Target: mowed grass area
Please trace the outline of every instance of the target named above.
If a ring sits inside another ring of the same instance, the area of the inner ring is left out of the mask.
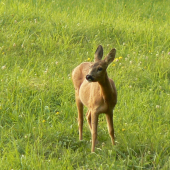
[[[170,28],[169,1],[141,0],[116,0],[112,1],[106,0],[96,1],[85,0],[61,1],[30,0],[26,1],[22,0],[10,1],[1,0],[0,5],[0,169],[4,170],[60,169],[166,169],[170,169]],[[108,67],[108,74],[115,82],[118,93],[118,102],[114,111],[114,123],[116,138],[116,145],[112,147],[106,124],[105,115],[100,115],[99,119],[98,134],[99,143],[96,147],[96,152],[91,154],[91,135],[84,117],[83,141],[78,141],[77,111],[74,96],[74,90],[70,76],[72,69],[84,61],[93,61],[95,50],[99,44],[103,45],[105,56],[113,47],[117,49],[116,61]]]

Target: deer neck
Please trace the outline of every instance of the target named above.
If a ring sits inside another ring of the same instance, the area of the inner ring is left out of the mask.
[[[103,97],[104,101],[108,103],[109,102],[113,101],[114,93],[113,95],[114,91],[115,90],[113,90],[107,74],[108,73],[106,73],[102,80],[98,82],[100,86],[101,94]]]

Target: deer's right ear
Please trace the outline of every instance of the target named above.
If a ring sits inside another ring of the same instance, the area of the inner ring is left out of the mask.
[[[95,53],[94,60],[97,61],[101,60],[103,56],[103,47],[100,45],[99,45]]]

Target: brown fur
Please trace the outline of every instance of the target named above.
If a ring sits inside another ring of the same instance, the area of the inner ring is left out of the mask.
[[[108,66],[114,59],[116,54],[116,50],[112,49],[108,55],[106,56],[104,60],[101,60],[103,55],[103,49],[101,45],[97,48],[97,49],[95,53],[95,59],[94,63],[90,62],[86,62],[82,63],[73,70],[72,74],[72,78],[75,90],[75,95],[78,112],[79,134],[79,140],[82,140],[83,118],[83,105],[85,105],[88,109],[86,116],[91,131],[92,137],[92,146],[91,151],[94,152],[97,137],[97,133],[98,117],[100,113],[105,113],[108,125],[108,127],[109,133],[111,137],[112,143],[114,145],[114,138],[113,115],[113,110],[117,102],[117,94],[114,82],[110,79],[108,77],[106,70]]]

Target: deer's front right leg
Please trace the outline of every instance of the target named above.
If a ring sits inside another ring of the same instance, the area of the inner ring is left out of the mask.
[[[98,114],[94,113],[91,113],[91,124],[92,128],[91,131],[92,139],[92,143],[91,152],[94,152],[95,150],[95,146],[97,138],[97,133],[98,119]]]
[[[83,105],[81,101],[82,100],[80,100],[78,95],[76,95],[76,102],[78,113],[78,119],[79,133],[79,140],[82,140],[82,136],[83,126]]]
[[[86,114],[86,118],[90,129],[90,132],[92,132],[91,119],[91,111],[89,109]]]

